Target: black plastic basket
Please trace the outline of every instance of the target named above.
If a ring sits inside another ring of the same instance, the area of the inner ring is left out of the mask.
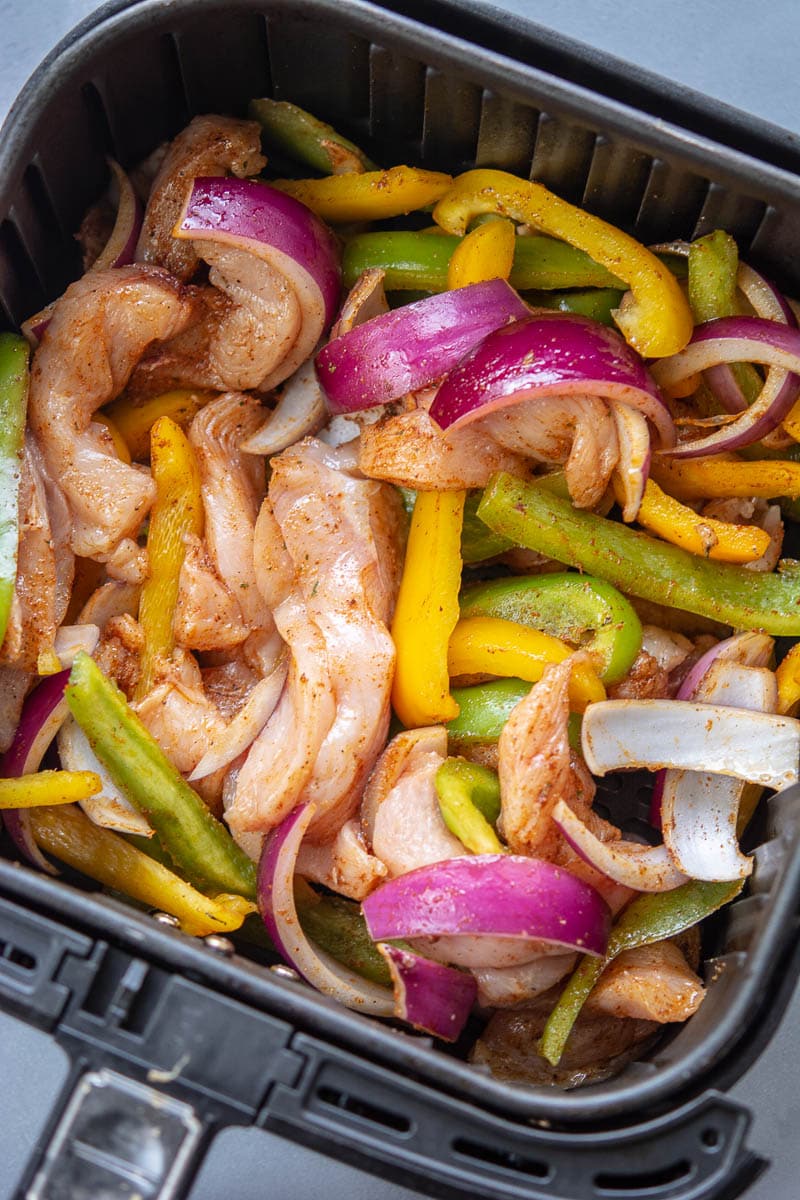
[[[687,1025],[613,1080],[573,1093],[501,1083],[430,1043],[344,1010],[301,984],[214,945],[190,940],[126,906],[0,858],[0,1006],[50,1032],[70,1052],[73,1068],[19,1195],[71,1198],[70,1172],[99,1161],[108,1181],[137,1179],[143,1196],[183,1196],[211,1133],[226,1124],[258,1124],[434,1195],[589,1200],[640,1195],[666,1200],[734,1197],[764,1165],[744,1148],[749,1114],[722,1094],[759,1051],[779,1020],[800,962],[795,946],[800,893],[800,788],[772,800],[748,892],[719,920],[706,967],[710,991],[700,1011]],[[106,153],[131,166],[200,111],[243,112],[249,97],[269,94],[294,100],[335,124],[385,163],[407,161],[453,172],[478,163],[531,175],[652,242],[728,228],[746,257],[800,292],[800,203],[797,147],[775,130],[644,76],[523,24],[492,22],[480,9],[441,2],[390,6],[334,0],[142,0],[108,5],[78,28],[46,61],[23,91],[5,127],[0,152],[0,301],[7,323],[17,324],[62,290],[80,270],[73,232],[106,183]],[[150,1179],[136,1173],[115,1130],[154,1128],[167,1153]]]

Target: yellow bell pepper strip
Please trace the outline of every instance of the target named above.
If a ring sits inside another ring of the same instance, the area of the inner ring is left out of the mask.
[[[133,403],[124,396],[115,401],[95,416],[95,420],[105,418],[108,425],[116,430],[127,446],[130,459],[140,462],[146,461],[150,452],[150,431],[157,420],[163,416],[169,417],[182,429],[186,429],[197,412],[217,394],[211,391],[184,389],[176,389],[151,398],[141,403]]]
[[[461,758],[449,757],[441,765],[436,774],[435,783],[441,815],[450,832],[471,852],[477,854],[492,854],[503,853],[507,850],[500,841],[493,827],[500,814],[500,789],[498,775],[488,768]]]
[[[516,234],[513,224],[503,218],[480,225],[467,234],[457,247],[450,261],[447,280],[449,290],[497,278],[508,279],[513,263]]]
[[[722,317],[735,316],[741,311],[737,299],[738,250],[735,240],[724,231],[717,230],[694,241],[689,248],[688,261],[688,298],[696,322],[701,323]],[[749,363],[731,364],[731,370],[747,402],[752,403],[763,386],[763,381],[755,367]]]
[[[675,460],[654,455],[649,474],[661,487],[680,499],[749,498],[771,499],[786,496],[793,499],[800,497],[800,463],[787,460],[764,459],[755,461],[744,461],[729,455],[717,455],[706,458]]]
[[[541,678],[548,663],[562,662],[574,653],[573,649],[557,638],[524,625],[493,616],[476,616],[460,620],[449,641],[448,665],[451,676],[483,674],[519,679],[533,683]],[[575,711],[583,712],[587,704],[605,699],[605,690],[596,673],[588,663],[576,662],[571,675],[569,689],[571,705]]]
[[[344,286],[350,289],[364,270],[376,268],[384,271],[384,286],[388,292],[405,291],[441,292],[447,290],[449,263],[463,239],[442,233],[438,226],[433,231],[387,231],[362,233],[348,240],[344,248],[342,266]],[[509,281],[516,290],[582,288],[623,288],[623,282],[583,252],[562,241],[543,236],[527,235],[515,237],[512,268]]]
[[[116,453],[120,460],[130,465],[132,461],[132,457],[129,447],[120,430],[111,417],[105,413],[100,411],[94,414],[93,421],[105,427],[111,438]]]
[[[675,936],[698,923],[737,896],[744,886],[742,880],[721,883],[692,880],[671,891],[640,895],[627,906],[611,932],[605,957],[593,957],[584,955],[560,996],[546,1023],[539,1045],[541,1055],[553,1065],[558,1065],[577,1017],[604,969],[622,951],[652,944]]]
[[[790,650],[776,669],[776,677],[778,688],[778,712],[783,715],[794,715],[797,707],[800,702],[800,643],[796,643]]]
[[[648,479],[636,519],[645,529],[673,545],[679,546],[693,554],[719,561],[734,563],[747,563],[761,558],[770,545],[770,535],[759,526],[730,523],[702,516],[663,491],[652,479]],[[622,489],[615,485],[620,501]]]
[[[655,255],[631,237],[602,220],[559,198],[539,183],[522,180],[506,172],[478,168],[461,175],[434,209],[434,220],[449,234],[463,234],[469,222],[481,212],[497,212],[517,222],[529,224],[582,250],[630,286],[631,291],[614,314],[617,324],[628,342],[643,356],[660,357],[672,355],[684,348],[692,335],[694,323],[688,304],[675,277]]]
[[[783,420],[783,428],[796,442],[800,442],[800,400],[797,400],[787,416]]]
[[[123,694],[86,653],[80,652],[76,657],[65,694],[70,710],[86,735],[94,753],[135,808],[146,816],[178,870],[202,891],[240,894],[254,900],[256,892],[256,867],[233,840],[226,827],[214,818],[198,795],[181,776],[128,705]]]
[[[465,491],[452,492],[418,492],[411,520],[404,567],[391,631],[397,655],[392,701],[396,714],[405,727],[410,728],[441,723],[458,715],[458,706],[450,696],[447,657],[448,642],[459,617],[458,593],[460,587],[462,563],[460,550]]]
[[[451,743],[466,746],[496,743],[505,724],[517,703],[530,693],[532,684],[518,679],[506,678],[468,687],[453,689],[452,694],[459,707],[459,715],[447,724],[448,737]],[[570,715],[568,730],[569,742],[573,749],[580,752],[581,742],[581,717],[573,711]]]
[[[589,652],[604,684],[618,683],[629,671],[642,646],[642,624],[629,600],[604,580],[583,574],[558,572],[544,575],[520,576],[477,583],[464,589],[460,601],[462,618],[483,616],[500,618],[539,630]]]
[[[19,534],[18,500],[29,382],[29,365],[30,347],[22,336],[3,332],[0,336],[0,646],[5,638],[16,583]]]
[[[267,152],[275,149],[325,175],[356,173],[378,169],[356,145],[341,135],[331,126],[290,102],[264,98],[250,100],[249,113],[261,125],[263,146]]]
[[[318,179],[274,181],[271,186],[295,198],[324,220],[334,223],[377,220],[404,215],[416,210],[425,208],[439,200],[451,185],[452,177],[446,174],[405,166],[397,166],[384,171],[372,171],[357,175],[339,175]]]
[[[0,778],[0,810],[30,807],[68,804],[83,800],[99,793],[103,785],[98,775],[91,771],[72,771],[46,770],[11,778]]]
[[[56,674],[63,668],[60,660],[54,649],[51,647],[40,651],[37,657],[37,675],[44,676]]]
[[[142,588],[138,618],[145,639],[141,660],[141,674],[135,692],[135,699],[143,698],[154,686],[157,661],[169,657],[174,648],[173,626],[181,570],[185,556],[187,535],[202,535],[203,513],[199,474],[193,449],[179,426],[168,417],[160,417],[153,426],[151,434],[151,468],[156,487],[156,498],[151,512],[147,540],[149,574]]]
[[[167,868],[131,845],[121,836],[94,824],[75,806],[56,808],[31,809],[30,820],[35,840],[42,849],[70,866],[109,888],[122,893],[153,909],[170,913],[179,919],[183,932],[195,936],[232,932],[240,927],[245,917],[255,910],[255,904],[237,895],[220,894],[212,898],[202,894]]]
[[[776,636],[800,637],[800,567],[784,562],[782,571],[762,574],[734,564],[713,562],[594,514],[582,512],[545,490],[502,472],[492,478],[477,512],[482,520],[504,536],[512,537],[517,544],[602,577],[624,593],[710,618],[738,629],[759,629]]]

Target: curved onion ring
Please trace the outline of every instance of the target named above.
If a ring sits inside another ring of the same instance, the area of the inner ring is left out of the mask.
[[[619,449],[619,459],[616,470],[622,490],[623,502],[622,513],[623,521],[632,523],[638,513],[649,474],[651,455],[650,435],[646,419],[640,412],[626,404],[611,399],[609,402],[616,426]]]
[[[657,386],[638,355],[617,332],[584,317],[568,313],[550,312],[527,316],[490,334],[442,381],[429,413],[443,429],[457,428],[490,412],[525,400],[546,396],[591,395],[624,403],[640,411],[656,427],[662,448],[674,445],[675,435],[672,419]]]
[[[90,269],[98,270],[129,265],[133,260],[143,220],[143,208],[127,174],[114,159],[108,158],[107,163],[115,178],[119,195],[116,217],[112,232],[106,245]]]
[[[301,329],[293,346],[279,364],[259,385],[261,390],[268,390],[287,378],[311,356],[322,334],[333,322],[339,301],[341,283],[338,246],[333,234],[309,209],[291,197],[257,181],[232,178],[207,177],[195,179],[184,209],[173,231],[173,236],[200,242],[206,241],[231,246],[260,258],[288,281],[296,293],[303,315]]]
[[[297,808],[272,831],[265,840],[258,871],[258,904],[267,930],[278,952],[306,981],[324,994],[332,997],[349,1008],[379,1016],[392,1017],[396,1011],[392,992],[349,971],[308,939],[302,930],[295,905],[293,887],[296,859],[302,840],[315,813],[315,806],[309,804]]]
[[[380,885],[361,904],[370,934],[376,940],[461,936],[503,943],[547,942],[552,945],[599,955],[604,953],[610,926],[610,912],[598,893],[588,884],[549,862],[515,855],[475,855],[446,860],[420,867]]]
[[[316,357],[317,372],[332,414],[353,412],[381,405],[428,386],[440,378],[485,336],[508,322],[528,315],[530,310],[505,280],[494,279],[431,296],[368,320],[328,343]]]
[[[590,831],[582,819],[560,799],[553,809],[552,818],[577,854],[609,878],[621,885],[640,892],[661,892],[670,890],[686,882],[689,877],[675,866],[666,845],[648,846],[626,841],[604,843]]]
[[[763,387],[753,404],[732,421],[705,437],[666,449],[663,453],[675,457],[697,457],[724,450],[731,451],[761,439],[777,427],[790,410],[797,394],[796,386],[787,387],[785,372],[800,372],[800,331],[781,322],[757,317],[729,317],[707,322],[697,327],[688,346],[678,354],[653,366],[653,374],[658,383],[668,390],[685,379],[720,363],[757,362],[784,370],[769,372]]]

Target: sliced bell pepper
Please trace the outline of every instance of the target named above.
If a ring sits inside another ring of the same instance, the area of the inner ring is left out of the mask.
[[[141,403],[135,403],[123,396],[105,408],[95,419],[106,418],[106,423],[115,428],[128,447],[129,457],[136,461],[146,461],[150,452],[150,433],[153,426],[160,417],[169,417],[183,429],[187,428],[196,413],[218,393],[209,391],[185,389],[177,389],[157,395]]]
[[[435,782],[441,815],[451,833],[460,840],[467,849],[476,854],[496,854],[505,852],[505,848],[498,838],[493,827],[500,814],[500,786],[497,774],[486,767],[463,759],[450,757],[443,762],[436,773]]]
[[[467,495],[464,507],[461,544],[461,553],[464,564],[471,564],[484,561],[502,554],[513,547],[513,543],[508,539],[500,537],[487,527],[477,516],[477,509],[482,497],[482,490],[472,490]]]
[[[789,413],[782,422],[783,428],[796,442],[800,442],[800,400],[795,402]]]
[[[784,715],[793,715],[800,701],[800,643],[796,643],[790,650],[776,669],[776,677],[778,688],[778,712]]]
[[[169,656],[174,648],[173,624],[178,595],[180,574],[185,556],[187,535],[201,536],[203,527],[203,510],[198,469],[193,449],[178,425],[168,417],[160,417],[153,426],[151,433],[151,467],[156,489],[156,498],[151,512],[147,540],[149,574],[142,588],[138,618],[145,639],[141,660],[141,674],[134,693],[137,700],[153,690],[157,662]]]
[[[290,102],[265,98],[250,100],[249,113],[261,126],[267,151],[273,147],[325,175],[355,173],[378,169],[356,145],[341,135],[332,127]]]
[[[98,775],[91,771],[74,771],[46,770],[11,778],[0,778],[0,810],[30,807],[68,804],[83,800],[99,793],[103,785]]]
[[[489,483],[478,511],[480,517],[500,534],[513,538],[517,544],[600,576],[628,594],[710,618],[738,629],[761,629],[773,635],[800,636],[800,569],[785,563],[782,571],[761,574],[730,563],[715,563],[594,514],[579,511],[541,487],[525,483],[505,473],[497,473]]]
[[[352,287],[361,273],[369,268],[380,268],[385,272],[384,285],[387,291],[408,291],[441,292],[447,290],[449,262],[463,239],[443,233],[437,226],[434,231],[389,231],[358,234],[346,243],[342,261],[343,280],[346,287]],[[571,288],[623,288],[621,280],[582,251],[557,239],[535,235],[515,237],[513,259],[509,281],[517,290],[540,289],[547,290]]]
[[[440,723],[456,716],[459,708],[450,695],[447,662],[448,641],[459,617],[458,599],[462,564],[460,550],[465,492],[418,492],[409,530],[404,567],[392,627],[397,656],[392,698],[394,708],[403,725],[409,728]]]
[[[755,461],[745,461],[726,454],[704,458],[677,460],[654,454],[650,471],[651,477],[663,488],[680,499],[721,498],[759,498],[772,499],[783,496],[800,498],[800,463],[789,460],[762,459]]]
[[[624,295],[623,291],[613,288],[592,288],[572,291],[528,291],[524,298],[532,305],[585,316],[610,327],[614,325],[613,313],[619,306]]]
[[[97,411],[93,417],[93,421],[105,427],[110,435],[115,450],[120,460],[130,465],[132,460],[130,449],[119,428],[112,418],[102,411]]]
[[[247,915],[255,910],[255,905],[238,895],[221,894],[211,898],[202,894],[153,858],[143,853],[117,834],[95,825],[75,806],[54,808],[39,808],[30,810],[30,822],[36,842],[45,851],[107,887],[124,894],[153,909],[170,913],[179,919],[184,932],[194,936],[231,932],[238,929]]]
[[[145,815],[177,868],[199,889],[214,892],[236,893],[254,899],[256,891],[256,867],[233,840],[226,827],[214,818],[196,792],[187,784],[128,705],[122,692],[105,676],[89,656],[81,651],[76,657],[65,694],[71,712],[83,730],[97,758],[107,768],[113,780],[137,810]]]
[[[546,1024],[539,1046],[540,1054],[554,1066],[559,1062],[575,1022],[585,1002],[606,966],[622,951],[647,945],[673,937],[696,924],[736,897],[743,888],[743,880],[720,883],[693,880],[671,891],[640,895],[627,906],[611,932],[605,957],[584,956],[563,991]]]
[[[737,299],[738,250],[734,239],[725,232],[717,230],[694,241],[689,248],[688,261],[688,297],[696,323],[701,323],[722,317],[735,316],[741,311]],[[763,386],[763,381],[755,367],[748,363],[731,364],[731,370],[748,403],[752,403]]]
[[[481,212],[497,212],[517,222],[529,224],[582,250],[630,286],[631,291],[614,315],[617,324],[628,342],[643,356],[660,357],[675,354],[685,347],[692,335],[694,324],[688,304],[675,278],[656,256],[631,237],[602,220],[559,198],[539,183],[522,180],[503,171],[476,169],[459,176],[434,209],[434,220],[450,234],[463,234],[469,222]]]
[[[516,235],[514,226],[504,218],[479,225],[465,236],[452,255],[448,269],[447,283],[450,290],[497,278],[508,279],[513,264]]]
[[[5,637],[16,583],[19,533],[18,501],[29,383],[29,344],[22,336],[3,332],[0,336],[0,647]]]
[[[324,220],[338,222],[378,220],[407,214],[435,203],[446,191],[453,181],[450,175],[406,166],[397,166],[384,171],[371,171],[356,175],[340,175],[317,179],[275,181],[270,185],[297,199]]]
[[[559,572],[547,575],[509,578],[478,583],[463,590],[461,598],[461,619],[480,616],[497,617],[537,629],[588,651],[597,664],[601,680],[609,685],[620,681],[628,672],[641,648],[642,640],[641,623],[630,601],[604,580],[585,575]]]
[[[459,707],[459,715],[447,723],[448,738],[454,743],[467,745],[482,745],[497,742],[504,726],[514,708],[531,690],[531,684],[522,680],[509,678],[496,680],[468,687],[453,689],[452,694]],[[569,722],[569,741],[573,749],[580,750],[580,715],[571,712]]]
[[[300,877],[295,877],[294,897],[301,926],[304,932],[316,945],[359,975],[381,985],[391,986],[391,978],[386,964],[369,935],[360,905],[339,895],[318,893]]]
[[[693,554],[719,561],[734,563],[748,563],[761,558],[769,547],[771,539],[769,534],[759,526],[730,523],[702,516],[663,491],[652,479],[648,479],[636,520],[649,531],[673,545],[679,546]]]
[[[562,662],[574,652],[566,643],[536,629],[494,616],[474,616],[460,619],[450,639],[448,654],[448,665],[451,676],[486,674],[504,677],[514,677],[533,683],[541,678],[548,663]],[[575,711],[584,711],[587,704],[605,699],[605,689],[589,663],[578,662],[573,668],[569,689],[571,705]]]

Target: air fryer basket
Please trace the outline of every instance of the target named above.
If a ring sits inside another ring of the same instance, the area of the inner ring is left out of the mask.
[[[585,1198],[624,1195],[649,1186],[662,1199],[736,1195],[758,1166],[742,1147],[748,1116],[717,1092],[741,1073],[779,1020],[799,963],[794,947],[800,885],[800,788],[769,803],[765,836],[747,892],[717,920],[706,966],[709,994],[695,1018],[617,1078],[573,1094],[501,1083],[430,1043],[359,1016],[243,957],[221,955],[112,900],[42,876],[0,855],[0,1004],[53,1033],[73,1055],[74,1071],[54,1114],[48,1156],[30,1170],[42,1181],[79,1151],[81,1113],[101,1094],[133,1110],[157,1087],[178,1146],[172,1182],[143,1194],[179,1195],[210,1131],[224,1123],[253,1121],[438,1194]],[[470,16],[473,32],[504,50],[481,48],[447,30],[459,20],[445,2],[430,6],[439,29],[363,0],[175,0],[109,4],[68,38],[29,82],[6,125],[0,153],[0,300],[6,324],[16,325],[60,292],[81,271],[72,232],[106,183],[108,152],[130,167],[199,112],[243,113],[251,96],[288,98],[329,120],[385,164],[404,161],[455,172],[478,163],[532,176],[649,242],[689,237],[722,226],[734,234],[744,255],[800,294],[800,198],[783,149],[766,130],[742,123],[740,141],[763,152],[764,160],[702,136],[703,102],[675,107],[692,132],[547,72],[552,45],[531,30],[509,50],[499,28]],[[737,136],[728,114],[712,127]],[[44,1182],[31,1195],[60,1196]]]

